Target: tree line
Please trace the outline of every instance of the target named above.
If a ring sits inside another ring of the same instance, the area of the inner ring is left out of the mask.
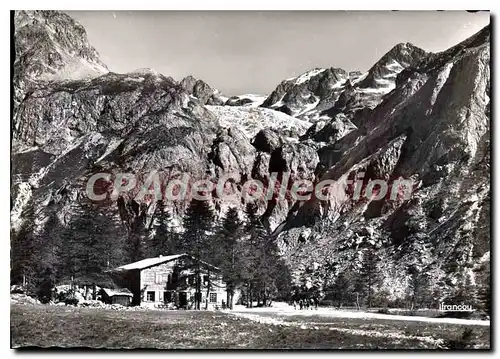
[[[220,268],[228,292],[227,305],[232,308],[235,288],[243,288],[243,301],[250,306],[255,302],[259,305],[267,305],[271,298],[285,297],[290,289],[290,278],[288,269],[278,253],[278,246],[260,219],[257,204],[247,202],[241,217],[237,207],[230,207],[221,218],[217,218],[209,202],[192,199],[181,218],[184,230],[179,232],[174,224],[175,219],[162,200],[156,202],[153,215],[148,217],[147,206],[119,199],[117,208],[106,207],[87,201],[77,204],[74,209],[75,214],[69,223],[62,225],[55,211],[49,210],[42,229],[35,233],[35,214],[31,212],[24,213],[26,225],[17,232],[11,231],[11,284],[25,284],[27,292],[45,302],[50,300],[54,286],[63,283],[71,283],[85,285],[114,286],[105,270],[146,258],[172,254],[187,253],[200,260]],[[196,289],[200,291],[200,275],[198,266]]]
[[[61,223],[55,210],[46,210],[46,218],[41,218],[31,210],[23,214],[26,223],[18,232],[11,231],[11,284],[25,284],[27,292],[46,302],[50,301],[54,285],[71,283],[114,287],[105,270],[146,258],[172,254],[186,253],[220,268],[228,291],[227,305],[232,308],[236,288],[242,289],[242,303],[249,305],[268,305],[271,299],[291,300],[302,295],[318,297],[333,306],[404,307],[409,309],[436,308],[442,299],[448,304],[471,304],[475,308],[490,313],[491,293],[489,268],[473,283],[469,276],[451,260],[445,269],[449,274],[445,278],[457,277],[454,282],[433,283],[429,269],[419,259],[423,251],[417,240],[411,241],[408,251],[415,258],[406,265],[407,290],[405,299],[392,303],[388,300],[390,294],[383,290],[379,251],[371,247],[361,249],[361,260],[358,267],[342,267],[334,261],[322,268],[321,278],[311,286],[292,284],[290,270],[279,255],[277,243],[261,220],[256,203],[247,203],[242,213],[235,207],[228,208],[220,219],[216,216],[209,202],[192,200],[181,218],[183,232],[176,230],[172,214],[163,201],[156,202],[153,216],[148,215],[148,207],[134,202],[126,202],[120,198],[117,206],[104,206],[87,201],[75,204],[72,219],[66,224]],[[45,224],[35,232],[35,219]],[[195,283],[200,293],[200,279]],[[312,270],[309,274],[313,277],[318,274]]]
[[[352,266],[339,270],[339,264],[334,262],[329,264],[328,272],[337,274],[326,279],[323,283],[324,298],[336,307],[347,306],[389,308],[405,308],[411,311],[419,309],[438,309],[441,303],[470,305],[476,310],[481,310],[489,315],[491,310],[491,289],[489,268],[483,271],[481,275],[476,275],[476,281],[473,283],[465,268],[455,268],[440,280],[436,281],[431,272],[432,266],[424,265],[420,260],[402,265],[406,279],[406,289],[403,297],[391,300],[391,294],[383,288],[383,275],[380,264],[382,260],[378,252],[373,247],[361,248],[362,257],[358,267]],[[417,257],[421,254],[417,251],[413,255]],[[455,278],[452,282],[449,278]],[[461,313],[456,315],[468,315]]]

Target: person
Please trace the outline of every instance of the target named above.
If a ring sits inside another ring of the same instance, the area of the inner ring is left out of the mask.
[[[301,311],[303,308],[303,301],[301,298],[299,301],[299,307]]]
[[[310,298],[310,305],[312,311],[314,306],[314,302],[313,298]]]
[[[222,308],[223,310],[226,309],[226,304],[224,300],[222,300]]]
[[[295,311],[297,308],[297,303],[295,299],[293,301],[293,305]]]

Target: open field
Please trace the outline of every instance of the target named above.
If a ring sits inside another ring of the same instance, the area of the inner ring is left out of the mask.
[[[193,349],[376,349],[435,349],[458,348],[462,345],[457,343],[466,328],[472,328],[471,339],[467,342],[470,348],[489,349],[489,326],[410,322],[378,319],[346,318],[296,315],[282,316],[270,313],[207,311],[117,311],[104,309],[11,304],[11,345],[16,348],[29,346],[48,347],[130,348]]]

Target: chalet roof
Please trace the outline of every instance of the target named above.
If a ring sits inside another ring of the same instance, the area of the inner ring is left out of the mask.
[[[126,296],[133,297],[133,295],[128,289],[124,288],[120,289],[116,289],[102,288],[102,292],[103,290],[109,297],[118,296]]]
[[[115,268],[115,271],[122,271],[138,269],[140,270],[174,260],[181,257],[189,257],[193,258],[193,257],[185,253],[179,254],[166,256],[162,256],[144,259],[139,261],[128,264]],[[203,261],[199,261],[202,263],[212,268],[219,269],[218,268],[210,264]]]
[[[168,262],[181,257],[188,255],[184,253],[184,254],[171,255],[167,256],[162,256],[150,258],[148,258],[115,268],[118,270],[123,270],[142,269],[157,265],[166,262]]]

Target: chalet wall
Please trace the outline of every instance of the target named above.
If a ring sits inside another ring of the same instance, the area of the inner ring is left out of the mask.
[[[140,281],[141,305],[155,305],[165,302],[164,296],[166,291],[173,290],[180,292],[186,292],[188,301],[194,300],[196,289],[194,280],[189,281],[186,277],[195,274],[194,264],[190,259],[183,258],[144,269],[140,272]],[[213,271],[210,272],[211,284],[210,292],[207,292],[207,286],[208,282],[203,282],[203,277],[209,273],[209,267],[201,267],[202,285],[201,284],[202,299],[202,308],[205,308],[205,300],[216,297],[216,302],[209,304],[209,308],[216,305],[221,306],[222,302],[227,300],[226,295],[226,287],[220,275],[215,275]],[[175,282],[174,267],[181,266],[184,268],[178,282]],[[154,292],[154,301],[148,299],[148,292]]]
[[[173,274],[173,270],[178,261],[174,261],[169,262],[160,264],[156,266],[144,269],[141,272],[141,277],[140,281],[141,285],[142,301],[147,303],[147,292],[151,291],[155,292],[155,302],[163,302],[163,293],[170,288],[167,287],[168,281],[168,277]],[[158,275],[161,278],[157,278]],[[161,279],[158,281],[155,279]]]

